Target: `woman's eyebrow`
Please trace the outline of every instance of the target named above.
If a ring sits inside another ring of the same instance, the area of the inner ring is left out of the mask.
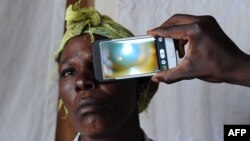
[[[72,64],[73,60],[72,62],[72,58],[67,58],[69,59],[66,59],[59,63],[59,65],[67,65]]]

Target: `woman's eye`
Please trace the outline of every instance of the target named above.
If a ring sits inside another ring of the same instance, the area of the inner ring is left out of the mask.
[[[67,77],[75,75],[76,71],[74,68],[68,68],[62,71],[64,72],[61,73],[61,77]]]

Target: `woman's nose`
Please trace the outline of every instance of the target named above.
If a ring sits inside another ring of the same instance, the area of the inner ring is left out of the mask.
[[[79,80],[76,82],[77,90],[87,91],[95,88],[96,87],[94,82],[90,80],[87,81]]]

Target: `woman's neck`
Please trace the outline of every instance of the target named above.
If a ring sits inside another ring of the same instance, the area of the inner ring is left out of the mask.
[[[144,141],[144,135],[142,130],[140,127],[139,120],[139,116],[137,110],[135,110],[126,122],[125,122],[118,128],[117,128],[111,132],[100,137],[92,137],[82,136],[81,134],[81,138],[80,141]]]

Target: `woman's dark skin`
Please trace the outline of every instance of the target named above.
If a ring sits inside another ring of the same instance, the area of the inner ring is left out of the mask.
[[[92,46],[89,35],[85,35],[81,36],[75,37],[68,41],[60,55],[59,62],[59,94],[68,110],[70,118],[71,118],[75,127],[81,134],[81,141],[143,141],[143,135],[139,125],[139,121],[137,109],[137,80],[130,80],[118,81],[111,83],[99,83],[95,80],[92,59]]]
[[[189,15],[179,14],[175,15],[166,21],[159,27],[147,32],[149,35],[167,37],[177,39],[178,43],[177,49],[180,57],[184,57],[180,64],[177,67],[167,71],[160,72],[151,78],[154,82],[158,82],[173,83],[182,80],[197,78],[206,81],[215,83],[219,83],[223,82],[240,85],[246,86],[250,87],[250,56],[241,51],[237,46],[222,30],[217,22],[213,17],[209,16],[195,16]],[[185,54],[184,46],[188,41],[189,46]]]

